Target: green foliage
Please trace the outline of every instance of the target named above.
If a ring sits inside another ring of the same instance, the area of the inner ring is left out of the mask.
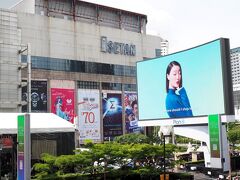
[[[34,170],[37,172],[37,176],[36,174],[35,178],[40,179],[41,179],[45,176],[46,176],[51,173],[51,168],[49,167],[52,167],[48,164],[37,163],[33,165]]]
[[[56,159],[56,157],[48,154],[47,153],[43,153],[41,156],[41,160],[50,165],[53,165]]]
[[[51,177],[52,179],[56,178],[63,179],[76,179],[86,177],[93,177],[96,179],[102,177],[104,173],[111,177],[116,177],[122,174],[124,176],[134,174],[143,175],[157,173],[161,172],[163,168],[163,145],[154,145],[143,142],[148,142],[148,138],[143,135],[139,135],[133,134],[131,135],[127,135],[124,137],[116,138],[114,142],[110,142],[102,144],[91,144],[88,151],[78,151],[78,153],[74,155],[63,155],[56,157],[46,154],[42,154],[42,162],[44,163],[34,165],[34,169],[37,173],[35,177],[42,179]],[[170,144],[166,144],[165,150],[165,154],[168,162],[167,166],[171,167],[175,164],[169,160],[173,158],[173,152],[179,151],[175,145]]]
[[[139,174],[140,176],[149,175],[156,175],[161,173],[162,171],[156,169],[151,167],[141,167],[135,170],[132,171],[136,174]]]
[[[50,165],[49,164],[35,163],[37,164],[33,164],[35,165],[33,166],[36,172],[48,172],[46,173],[50,172]]]
[[[240,129],[232,129],[234,130],[230,130],[228,133],[228,138],[230,142],[234,145],[238,143],[240,143]]]
[[[176,135],[176,143],[181,143],[186,144],[190,142],[192,143],[190,144],[200,144],[200,141],[193,139],[189,138]]]
[[[93,140],[89,139],[85,139],[87,140],[84,140],[84,147],[89,148],[93,147],[94,143],[93,144]]]
[[[150,141],[150,139],[146,136],[142,134],[130,133],[131,134],[127,134],[120,136],[117,137],[113,140],[116,142],[123,144],[130,144],[134,143],[132,144],[145,143],[149,143]]]
[[[228,123],[228,138],[229,142],[233,144],[233,146],[238,143],[240,143],[240,124],[235,122],[231,122],[233,123]]]
[[[240,128],[240,124],[237,122],[231,122],[227,124],[228,128],[229,131],[239,129]]]
[[[54,172],[55,166],[54,168],[54,163],[56,159],[56,157],[45,153],[44,152],[41,156],[41,159],[43,163],[38,163],[34,164],[33,169],[34,167],[34,169],[37,173],[35,177],[35,178],[39,179],[43,179],[43,177],[48,176],[51,174],[55,173]]]
[[[188,148],[184,146],[177,146],[176,152],[186,152]]]
[[[135,144],[129,148],[129,154],[131,158],[132,159],[135,166],[139,166],[140,167],[144,165],[147,166],[154,166],[154,164],[159,164],[159,161],[161,161],[161,157],[163,156],[163,148],[160,146],[155,146],[147,144]]]
[[[89,174],[74,173],[60,174],[58,173],[57,175],[58,179],[69,180],[78,180],[76,179],[83,180],[89,180]]]
[[[71,173],[73,170],[75,163],[75,155],[64,155],[57,157],[54,164],[59,170],[59,172],[64,173]]]

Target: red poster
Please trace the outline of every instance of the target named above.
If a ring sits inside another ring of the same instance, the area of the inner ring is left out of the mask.
[[[51,112],[54,113],[60,117],[72,123],[74,123],[74,89],[65,89],[55,88],[51,88]]]

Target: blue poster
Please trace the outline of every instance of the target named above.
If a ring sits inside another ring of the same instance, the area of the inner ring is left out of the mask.
[[[125,121],[125,125],[126,133],[141,133],[139,132],[143,129],[142,128],[138,126],[138,108],[137,93],[135,92],[125,92],[124,95],[124,106],[125,110],[124,111]]]
[[[121,94],[115,93],[103,93],[102,98],[103,117],[103,134],[104,140],[111,140],[115,137],[123,134],[122,123],[122,107]]]

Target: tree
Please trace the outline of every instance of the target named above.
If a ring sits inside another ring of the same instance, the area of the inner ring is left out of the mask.
[[[55,172],[55,168],[54,163],[56,159],[56,157],[45,153],[44,152],[41,156],[42,163],[38,163],[34,164],[33,169],[37,172],[35,177],[38,179],[43,179],[43,177],[47,176],[54,173]]]
[[[234,146],[236,145],[234,144],[240,143],[240,124],[235,122],[231,123],[228,123],[228,139],[230,143]]]
[[[150,141],[149,137],[146,136],[142,134],[132,133],[128,134],[127,134],[120,136],[115,137],[114,141],[118,143],[125,144],[134,144],[139,143],[137,144],[145,143],[149,143]]]
[[[44,154],[42,157],[42,162],[34,166],[37,173],[36,177],[39,177],[39,179],[49,178],[54,179],[54,178],[61,179],[73,177],[74,178],[81,177],[81,178],[86,176],[95,178],[105,176],[103,177],[110,176],[114,179],[122,175],[122,176],[126,177],[132,174],[137,174],[143,176],[149,174],[159,174],[163,169],[163,145],[156,145],[145,143],[141,143],[149,140],[143,135],[133,135],[129,135],[122,137],[117,140],[113,142],[109,142],[102,144],[94,144],[90,143],[88,147],[88,151],[78,151],[78,153],[74,155],[63,155],[56,157],[50,155]],[[176,146],[171,144],[167,144],[165,149],[167,161],[167,166],[172,167],[174,163],[173,158],[173,152],[179,150]],[[130,141],[132,143],[126,143]],[[117,141],[122,143],[115,142]]]

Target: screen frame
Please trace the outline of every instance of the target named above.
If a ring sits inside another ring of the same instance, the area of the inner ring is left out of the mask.
[[[231,66],[230,55],[230,50],[229,39],[225,38],[219,38],[209,42],[196,46],[180,51],[164,56],[164,57],[188,51],[205,45],[210,44],[216,41],[219,41],[220,43],[221,64],[222,79],[223,89],[223,96],[224,101],[223,103],[224,109],[224,113],[220,114],[221,115],[234,115],[233,93],[232,78]],[[140,119],[140,116],[139,119],[139,123],[142,124],[141,122],[146,121],[151,122],[156,121],[161,124],[165,125],[172,124],[169,120],[174,119],[189,119],[200,118],[201,120],[201,117],[208,116],[208,114],[204,115],[197,115],[192,117],[176,118],[166,118],[146,119]],[[156,58],[152,58],[146,59],[136,62],[136,72],[138,75],[138,64],[143,62],[146,61],[158,59],[160,57],[154,57]],[[138,103],[139,108],[141,105],[141,100],[139,97],[138,77],[136,75]],[[170,123],[164,122],[163,121],[163,120],[168,120],[169,122]],[[140,112],[140,107],[139,110]]]
[[[233,97],[233,93],[232,74],[231,67],[230,50],[230,46],[229,39],[223,38],[220,39],[221,47],[222,66],[223,83],[224,97],[225,115],[234,115],[234,109]]]

